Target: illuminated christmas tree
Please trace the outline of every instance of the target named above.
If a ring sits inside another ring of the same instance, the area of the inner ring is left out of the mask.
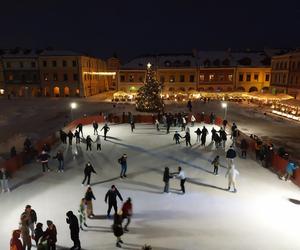
[[[164,106],[162,98],[161,99],[162,84],[157,81],[154,76],[152,69],[152,66],[149,62],[147,65],[147,70],[145,84],[138,91],[136,104],[136,108],[138,111],[147,112],[162,112],[163,110],[163,106]]]

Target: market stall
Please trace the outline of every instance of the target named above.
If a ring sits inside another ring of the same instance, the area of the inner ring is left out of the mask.
[[[284,100],[273,104],[271,107],[273,109],[272,112],[273,113],[277,115],[285,117],[293,120],[300,121],[300,100],[292,99],[288,100]]]

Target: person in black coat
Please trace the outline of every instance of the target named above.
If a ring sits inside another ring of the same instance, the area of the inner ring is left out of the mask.
[[[92,143],[93,141],[89,135],[88,135],[86,139],[86,151],[88,151],[88,150],[92,151],[92,147],[91,149],[92,146]]]
[[[171,175],[170,176],[169,168],[167,167],[165,167],[163,178],[163,182],[165,183],[164,190],[165,193],[169,193],[169,180],[174,177]]]
[[[241,154],[242,158],[246,159],[247,155],[248,144],[246,140],[247,139],[242,139],[241,142],[241,146],[240,144],[241,150]]]
[[[112,185],[111,188],[112,189],[109,189],[105,196],[105,202],[106,204],[108,200],[108,205],[107,216],[110,217],[110,212],[112,207],[113,207],[116,215],[117,211],[117,198],[118,196],[120,200],[123,201],[123,199],[120,193],[115,186],[116,185]]]
[[[79,237],[79,225],[77,217],[74,215],[72,211],[68,211],[66,215],[67,217],[66,221],[69,225],[70,230],[71,240],[73,241],[74,245],[71,249],[75,250],[81,250],[81,245]]]
[[[58,169],[57,171],[60,172],[64,172],[64,159],[63,152],[60,150],[59,149],[57,153],[53,158],[53,159],[57,159],[59,164]]]
[[[88,162],[85,167],[84,172],[84,178],[82,184],[83,186],[87,178],[87,185],[91,185],[90,184],[91,173],[95,173],[96,175],[96,172],[94,168],[93,167],[90,162]]]
[[[94,135],[98,135],[98,124],[95,120],[93,123],[94,133]]]
[[[193,131],[196,133],[197,137],[196,142],[198,142],[199,144],[200,140],[201,131],[199,127],[196,131]]]
[[[225,146],[227,139],[227,134],[225,130],[221,127],[219,131],[218,131],[220,135],[220,137],[222,141],[222,147],[225,148]]]
[[[72,145],[72,141],[74,136],[71,130],[70,130],[67,135],[69,139],[69,145]]]
[[[83,125],[84,124],[80,123],[76,126],[76,130],[77,128],[80,134],[81,132],[82,138],[83,136]]]
[[[106,140],[107,133],[110,129],[108,125],[106,124],[102,127],[101,131],[104,130],[104,140]]]
[[[119,213],[115,213],[114,217],[114,221],[113,226],[112,225],[114,235],[117,237],[116,246],[117,247],[121,248],[122,247],[120,243],[124,243],[123,242],[121,239],[121,237],[124,233],[124,231],[122,225],[123,218],[122,215],[122,211],[117,212]]]
[[[182,138],[185,138],[186,144],[186,146],[191,146],[189,147],[193,146],[191,144],[191,140],[190,142],[191,138],[190,133],[187,131],[185,136]]]
[[[205,146],[206,141],[206,137],[208,133],[208,131],[204,125],[203,128],[201,132],[201,146]]]
[[[60,138],[62,143],[66,144],[66,141],[67,135],[62,129],[58,132],[60,133]]]
[[[176,144],[180,144],[180,140],[179,142],[180,138],[182,138],[182,137],[176,130],[175,133],[173,137],[173,140],[175,140]]]
[[[229,146],[231,147],[227,150],[226,154],[226,158],[232,161],[235,157],[236,158],[237,155],[235,150],[234,150],[233,146]]]
[[[80,134],[78,130],[75,130],[74,135],[76,139],[76,144],[80,144]]]

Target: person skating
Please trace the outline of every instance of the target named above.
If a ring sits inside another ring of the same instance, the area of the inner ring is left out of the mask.
[[[289,161],[286,167],[285,173],[281,178],[281,180],[290,181],[290,179],[293,175],[294,171],[298,168],[294,162]]]
[[[191,140],[190,142],[191,138],[190,133],[188,132],[186,132],[185,136],[182,138],[185,138],[186,146],[191,146],[189,147],[193,146],[191,144]]]
[[[68,143],[67,142],[66,140],[67,138],[67,134],[61,129],[59,130],[61,142],[64,144]]]
[[[86,151],[90,150],[91,152],[92,150],[92,144],[93,140],[91,138],[89,134],[86,139]]]
[[[86,213],[88,218],[90,218],[94,216],[93,209],[93,200],[97,200],[96,199],[94,195],[91,187],[88,187],[87,191],[86,191],[84,199],[85,199],[86,205]]]
[[[231,145],[229,149],[227,150],[226,154],[226,158],[227,158],[229,162],[233,162],[233,159],[236,158],[237,155],[235,150],[232,145]]]
[[[57,234],[56,226],[55,226],[51,220],[47,220],[47,228],[44,234],[44,239],[47,240],[47,250],[56,250]]]
[[[1,187],[1,191],[2,193],[6,192],[10,192],[10,190],[8,182],[9,173],[8,172],[5,168],[2,167],[0,170],[0,177]]]
[[[131,218],[133,213],[132,202],[130,196],[123,205],[122,208],[122,218],[124,222],[124,219],[127,219],[127,223],[125,224],[124,229],[125,232],[129,232],[128,227],[131,221]]]
[[[66,215],[67,217],[66,221],[69,226],[71,238],[72,242],[73,240],[74,246],[70,249],[73,250],[81,250],[81,245],[79,237],[79,226],[77,217],[74,215],[72,211],[68,211]]]
[[[42,152],[38,157],[38,158],[42,165],[42,171],[45,172],[47,168],[48,173],[50,170],[50,169],[48,165],[48,160],[50,157],[50,156],[46,151],[42,151]]]
[[[223,129],[225,130],[228,122],[225,118],[222,123],[223,125]]]
[[[122,242],[121,237],[124,233],[122,225],[122,210],[121,210],[117,212],[119,213],[115,213],[114,218],[113,228],[113,232],[117,239],[116,242],[116,247],[122,248],[121,243],[123,243],[123,240]]]
[[[53,158],[53,159],[57,159],[59,164],[58,166],[58,170],[56,171],[60,172],[64,172],[64,159],[63,152],[60,150],[59,149],[57,153]]]
[[[104,130],[104,140],[106,140],[107,133],[110,129],[108,125],[107,124],[106,122],[105,124],[102,128],[101,131]]]
[[[69,145],[72,145],[72,141],[74,136],[71,130],[70,130],[67,135],[69,140]]]
[[[126,175],[127,169],[127,155],[125,154],[123,154],[121,158],[118,159],[118,161],[121,167],[120,178],[127,177]]]
[[[94,135],[98,135],[98,128],[99,126],[97,122],[95,121],[93,121],[93,123]]]
[[[201,146],[205,146],[206,141],[206,137],[208,133],[208,131],[204,125],[201,132]]]
[[[157,131],[160,131],[159,124],[159,122],[157,118],[155,121],[155,124]]]
[[[239,133],[238,129],[234,129],[232,132],[231,136],[232,140],[232,145],[235,146],[236,146],[237,138],[239,135]]]
[[[86,223],[86,202],[85,198],[82,198],[79,205],[78,213],[79,217],[80,229],[83,230],[84,230],[82,225],[85,225],[83,226],[88,227]]]
[[[214,137],[217,132],[213,126],[211,132],[212,133],[211,142],[213,142],[214,141]]]
[[[193,115],[191,115],[191,126],[193,127],[196,120],[195,116]]]
[[[220,164],[219,159],[220,158],[218,154],[214,159],[211,164],[214,166],[213,174],[216,175],[218,175],[218,169]]]
[[[34,209],[32,209],[31,205],[26,205],[25,210],[21,215],[21,222],[25,222],[26,225],[26,227],[27,225],[31,232],[31,236],[35,237],[34,236],[34,231],[35,225],[37,221],[37,215]]]
[[[135,128],[135,124],[133,118],[130,122],[131,130],[131,132],[133,132]]]
[[[170,178],[174,178],[172,177],[174,176],[170,175],[169,168],[167,167],[165,167],[163,178],[163,182],[165,183],[164,187],[164,191],[165,193],[169,193],[169,182]]]
[[[185,131],[186,124],[187,124],[186,120],[184,116],[182,116],[181,122],[182,120],[181,127],[181,131]]]
[[[76,140],[76,144],[80,144],[80,134],[78,130],[75,130],[74,135]]]
[[[173,141],[174,139],[176,144],[180,144],[180,138],[183,138],[176,130],[173,137]]]
[[[228,190],[229,192],[232,186],[234,188],[233,192],[237,192],[236,185],[236,178],[238,174],[239,176],[239,172],[235,169],[235,167],[233,163],[230,163],[226,174],[225,177],[226,178],[227,176],[228,180]]]
[[[107,215],[108,219],[110,216],[111,208],[113,207],[116,215],[118,209],[117,208],[117,198],[118,196],[120,200],[123,201],[123,199],[120,193],[115,186],[116,185],[112,185],[111,188],[112,189],[109,189],[105,196],[105,202],[106,204],[108,200],[108,206]]]
[[[186,179],[185,174],[181,167],[179,165],[178,170],[178,172],[173,176],[177,178],[180,179],[180,185],[182,193],[185,194],[185,183]]]
[[[199,143],[200,141],[201,132],[200,128],[196,128],[198,129],[195,131],[193,132],[195,132],[197,136],[196,143]]]
[[[187,108],[189,109],[189,112],[192,112],[192,103],[190,99],[187,104]]]
[[[97,135],[95,142],[96,144],[96,148],[97,152],[99,149],[101,152],[101,142],[100,135]]]
[[[220,137],[222,141],[222,146],[225,150],[225,147],[227,139],[227,134],[225,130],[221,127],[219,131],[218,131],[220,135]]]
[[[90,162],[88,162],[85,167],[84,172],[84,178],[82,182],[82,185],[84,185],[86,180],[87,180],[87,185],[90,185],[90,182],[91,174],[94,173],[96,174],[96,172],[94,168],[93,167]]]
[[[83,125],[84,124],[80,123],[76,126],[76,130],[77,128],[80,134],[81,133],[82,138],[83,136]]]
[[[247,139],[242,139],[241,142],[241,146],[240,144],[241,150],[241,154],[242,158],[246,159],[247,155],[248,144],[246,140]]]
[[[10,241],[10,249],[13,250],[24,250],[22,243],[20,239],[21,234],[21,230],[14,230],[12,234],[12,237]]]
[[[31,238],[34,238],[34,235],[30,236],[29,222],[29,218],[27,214],[28,213],[23,213],[21,216],[20,224],[21,236],[23,244],[23,249],[26,250],[31,250],[32,245]]]

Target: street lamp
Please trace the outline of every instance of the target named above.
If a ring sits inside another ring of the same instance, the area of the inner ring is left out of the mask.
[[[77,107],[77,103],[73,102],[71,104],[70,102],[71,114],[71,118],[73,121],[73,109],[76,109]]]
[[[221,105],[224,110],[224,119],[225,121],[227,116],[227,112],[228,104],[226,102],[222,102]]]

